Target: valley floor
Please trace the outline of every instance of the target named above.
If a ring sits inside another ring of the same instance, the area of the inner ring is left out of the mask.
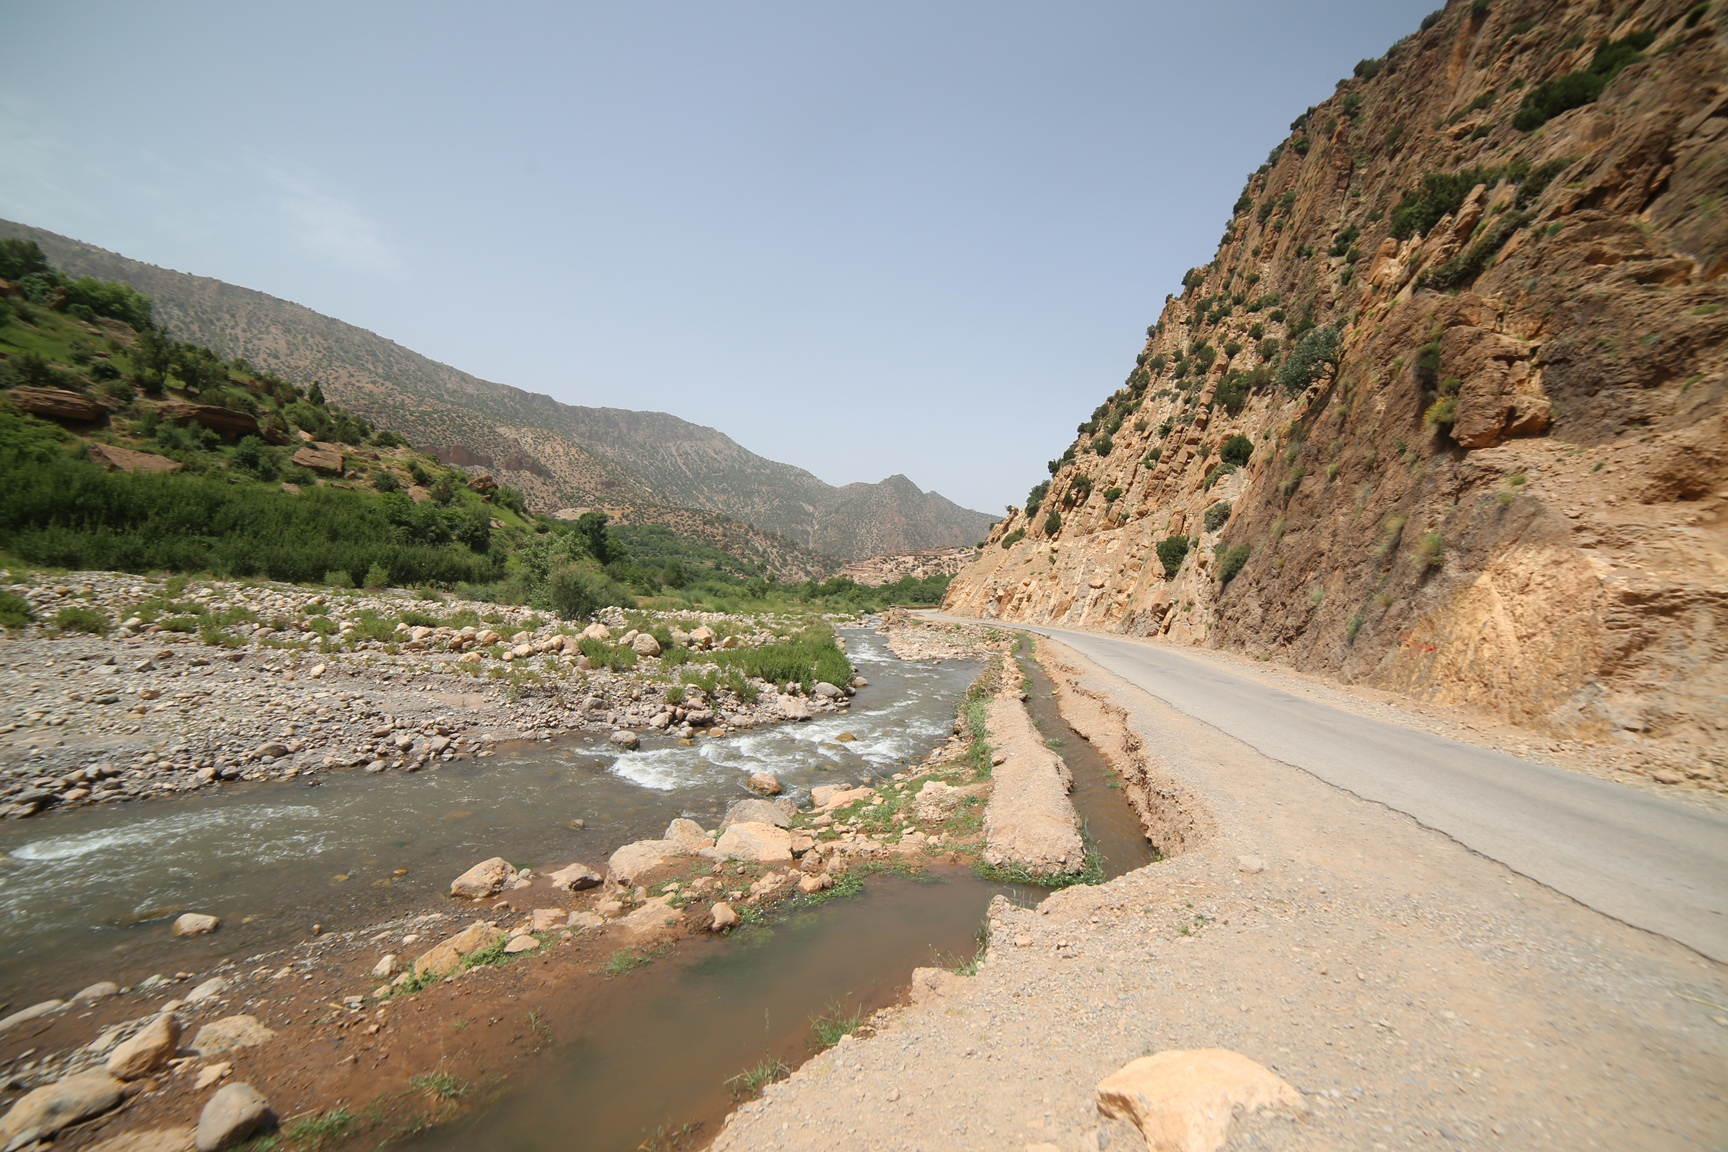
[[[1170,857],[1099,886],[1065,889],[1031,909],[993,904],[987,955],[971,979],[921,969],[911,1005],[879,1020],[873,1037],[843,1042],[732,1116],[715,1149],[945,1149],[1021,1147],[1038,1152],[1140,1147],[1140,1134],[1097,1113],[1094,1086],[1136,1056],[1174,1049],[1233,1048],[1275,1071],[1304,1094],[1308,1114],[1240,1116],[1231,1129],[1230,1148],[1715,1148],[1728,1128],[1728,970],[1681,945],[1597,913],[1407,817],[1263,755],[1045,640],[1039,654],[1058,677],[1065,717],[1107,755],[1152,804],[1155,839]]]

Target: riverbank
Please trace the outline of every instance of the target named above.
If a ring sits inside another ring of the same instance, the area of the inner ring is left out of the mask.
[[[744,931],[854,892],[868,874],[929,871],[962,878],[980,843],[974,736],[964,722],[930,754],[896,772],[798,789],[808,804],[746,800],[710,829],[681,817],[645,867],[640,844],[627,844],[588,874],[553,864],[494,874],[481,901],[442,900],[409,914],[140,981],[128,989],[98,988],[90,997],[0,1031],[8,1097],[105,1064],[115,1047],[170,1012],[184,1029],[178,1053],[103,1128],[61,1136],[61,1146],[78,1147],[113,1133],[188,1124],[218,1083],[244,1081],[264,1091],[290,1137],[313,1122],[397,1136],[487,1102],[559,1032],[598,1006],[614,1002],[630,972],[699,962],[715,948],[716,908],[723,903]],[[917,628],[943,634],[945,661],[999,654],[1006,641],[977,629]],[[261,1042],[218,1051],[197,1038],[210,1026],[265,1038]]]
[[[1030,1148],[1043,1152],[1140,1146],[1140,1132],[1099,1112],[1098,1083],[1141,1055],[1223,1048],[1246,1055],[1300,1090],[1302,1106],[1238,1117],[1230,1147],[1383,1149],[1451,1146],[1669,1148],[1708,1146],[1728,1125],[1722,1093],[1728,1048],[1728,972],[1685,948],[1592,912],[1408,819],[1256,753],[1045,640],[1038,641],[1068,719],[1112,760],[1126,787],[1161,823],[1151,830],[1165,859],[1097,886],[1066,888],[1031,909],[995,901],[975,976],[921,972],[911,1004],[881,1019],[873,1037],[839,1045],[731,1116],[714,1149]]]
[[[717,735],[844,710],[854,686],[816,681],[782,692],[774,682],[740,672],[733,657],[749,650],[779,649],[811,625],[810,618],[611,610],[588,626],[569,625],[525,608],[420,596],[406,591],[319,590],[261,582],[145,578],[113,573],[71,573],[48,579],[7,573],[9,592],[28,601],[39,623],[9,630],[0,641],[0,817],[23,818],[48,809],[195,793],[233,781],[308,778],[337,770],[416,771],[429,764],[492,755],[502,743],[580,733],[614,733],[626,747],[643,732]]]

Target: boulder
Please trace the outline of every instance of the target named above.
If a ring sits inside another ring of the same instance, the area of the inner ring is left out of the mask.
[[[603,878],[599,873],[585,865],[578,863],[573,863],[565,868],[549,874],[549,878],[553,886],[568,891],[578,891],[598,886]]]
[[[72,998],[74,1002],[94,1001],[108,998],[117,995],[120,989],[118,985],[111,981],[100,981],[83,989]]]
[[[0,1035],[16,1026],[49,1014],[64,1007],[66,1002],[57,998],[32,1005],[0,1019]]]
[[[529,930],[536,933],[549,932],[567,926],[568,920],[568,911],[561,908],[540,908],[531,910],[529,917]]]
[[[789,694],[778,697],[778,709],[784,719],[797,721],[810,719],[812,714],[808,704],[803,698]]]
[[[185,997],[185,1001],[190,1004],[196,1004],[216,997],[227,987],[227,980],[222,977],[212,977],[194,987]]]
[[[631,642],[631,647],[639,656],[656,657],[661,654],[661,646],[656,638],[648,633],[639,633]]]
[[[680,920],[680,912],[670,904],[670,896],[650,897],[640,906],[619,920],[618,924],[628,936],[638,939],[662,933]]]
[[[691,850],[679,841],[667,839],[632,842],[621,847],[608,860],[608,878],[618,885],[631,886],[654,871],[667,867],[676,861],[691,855]]]
[[[697,822],[683,818],[672,820],[664,835],[663,839],[681,844],[690,851],[695,852],[710,845],[710,837]]]
[[[486,921],[478,921],[467,928],[428,950],[415,960],[412,969],[415,975],[443,977],[460,970],[464,957],[490,947],[505,936],[504,932]]]
[[[182,937],[206,934],[217,930],[220,926],[221,920],[214,915],[188,912],[181,915],[174,922],[172,928],[173,935]]]
[[[90,460],[110,471],[143,472],[148,473],[177,471],[183,468],[183,464],[163,456],[99,443],[91,443],[88,453]]]
[[[628,729],[619,729],[610,734],[609,739],[611,743],[625,750],[634,750],[639,746],[640,740],[636,733]]]
[[[730,823],[711,849],[703,849],[702,856],[723,859],[736,859],[765,864],[784,863],[792,860],[791,835],[788,831],[771,823],[759,822]]]
[[[834,684],[823,681],[813,684],[812,693],[818,697],[830,700],[837,700],[843,698],[845,694],[843,690]]]
[[[162,1013],[135,1035],[116,1046],[108,1057],[105,1067],[109,1074],[121,1080],[135,1080],[154,1072],[174,1057],[181,1035],[181,1026],[174,1013]]]
[[[522,933],[511,938],[504,948],[506,954],[514,955],[536,950],[541,946],[534,934]]]
[[[371,970],[371,976],[378,979],[391,979],[401,971],[401,966],[395,954],[386,954],[377,962]]]
[[[836,786],[831,790],[825,787],[819,787],[812,790],[812,800],[819,810],[827,811],[846,806],[857,801],[871,798],[874,794],[870,788],[848,788]]]
[[[90,1147],[87,1152],[194,1152],[194,1130],[189,1127],[172,1127],[163,1129],[127,1133],[112,1137]]]
[[[750,790],[764,796],[779,795],[782,791],[782,786],[775,776],[766,772],[755,772],[748,778],[746,785]]]
[[[21,411],[53,420],[75,423],[88,423],[101,419],[108,411],[99,403],[77,393],[62,389],[31,387],[14,387],[7,394],[14,405]]]
[[[710,931],[721,932],[736,926],[739,922],[739,917],[730,904],[724,901],[714,903],[711,909]]]
[[[603,641],[610,641],[612,634],[609,628],[602,623],[596,621],[587,626],[579,635],[579,639],[593,639]]]
[[[126,1084],[106,1073],[92,1069],[37,1088],[20,1098],[0,1121],[0,1148],[22,1147],[36,1140],[48,1140],[67,1127],[107,1111],[119,1104],[126,1092]]]
[[[163,405],[160,410],[162,417],[178,423],[195,423],[226,437],[235,438],[258,434],[260,430],[256,417],[245,412],[214,405],[170,403]]]
[[[700,625],[689,633],[689,646],[694,649],[706,649],[712,647],[715,641],[716,633],[708,625]]]
[[[194,1037],[191,1049],[201,1056],[209,1056],[239,1048],[262,1045],[277,1034],[251,1015],[235,1015],[216,1020],[201,1027]]]
[[[303,447],[296,451],[291,458],[291,462],[323,475],[332,476],[340,475],[344,471],[343,456],[339,449],[329,445],[318,444]]]
[[[494,895],[515,879],[515,869],[503,857],[492,857],[474,866],[453,881],[450,887],[451,895],[473,899],[482,899]]]
[[[731,805],[721,823],[722,830],[730,824],[751,822],[772,824],[782,828],[789,827],[796,810],[789,801],[771,802],[766,800],[752,798],[738,801]]]
[[[1302,1115],[1309,1109],[1301,1094],[1281,1078],[1244,1055],[1225,1049],[1168,1050],[1134,1060],[1100,1082],[1096,1090],[1097,1109],[1104,1115],[1133,1122],[1145,1137],[1149,1149],[1163,1152],[1214,1152],[1225,1143],[1234,1108],[1252,1112],[1271,1107]]]
[[[495,492],[499,486],[496,480],[491,475],[479,474],[470,479],[467,486],[472,490],[483,495]]]
[[[267,1100],[248,1083],[232,1083],[218,1090],[201,1111],[194,1138],[197,1152],[215,1152],[245,1139],[269,1123],[271,1115]]]

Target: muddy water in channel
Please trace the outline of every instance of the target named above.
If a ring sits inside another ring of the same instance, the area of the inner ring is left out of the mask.
[[[644,737],[642,750],[623,754],[596,737],[506,748],[490,758],[452,763],[417,774],[323,773],[315,788],[299,781],[233,785],[193,797],[86,808],[0,825],[0,999],[15,1003],[68,994],[101,978],[129,984],[155,971],[198,970],[225,956],[241,957],[305,939],[313,922],[338,930],[443,905],[449,880],[482,858],[501,854],[520,866],[562,865],[576,859],[599,867],[618,844],[660,833],[672,818],[686,814],[711,827],[754,770],[772,770],[796,799],[816,785],[889,774],[921,758],[947,735],[960,697],[980,667],[976,663],[912,664],[894,660],[873,630],[847,629],[849,655],[871,686],[859,691],[849,712],[683,746],[667,736]],[[168,931],[172,916],[189,908],[221,915],[225,926],[210,937],[175,941]]]
[[[1031,683],[1027,705],[1038,729],[1064,759],[1074,779],[1070,798],[1084,823],[1090,843],[1103,859],[1105,879],[1113,878],[1160,859],[1146,837],[1136,812],[1120,788],[1120,779],[1090,743],[1068,725],[1059,712],[1050,677],[1030,655],[1021,655],[1017,660]]]

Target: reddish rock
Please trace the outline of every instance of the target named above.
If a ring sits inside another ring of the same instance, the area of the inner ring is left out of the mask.
[[[249,413],[213,405],[170,403],[163,405],[160,410],[162,416],[177,423],[194,423],[227,437],[234,438],[258,434],[260,429],[257,419]]]
[[[332,445],[318,443],[298,449],[291,458],[292,463],[323,475],[336,476],[343,472],[343,456],[339,449]]]
[[[16,387],[8,393],[13,404],[21,411],[53,420],[74,423],[89,423],[101,419],[108,412],[103,406],[92,399],[64,389],[28,387]]]
[[[109,471],[146,472],[171,472],[180,470],[184,465],[166,457],[100,443],[92,443],[89,448],[89,457],[91,461],[104,467]]]

